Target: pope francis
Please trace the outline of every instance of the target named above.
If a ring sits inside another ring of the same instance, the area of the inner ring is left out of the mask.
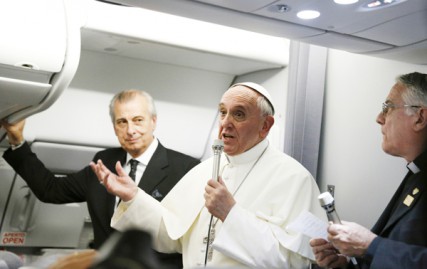
[[[96,163],[91,163],[91,167],[108,191],[120,197],[122,201],[117,208],[111,222],[112,226],[118,230],[133,228],[139,228],[150,232],[154,241],[154,248],[162,252],[181,252],[183,256],[183,264],[185,268],[210,267],[254,268],[307,268],[314,257],[307,237],[299,233],[287,230],[286,226],[302,213],[308,211],[325,220],[325,215],[317,200],[319,190],[311,174],[297,161],[271,146],[266,138],[274,122],[274,107],[269,93],[260,85],[250,82],[234,84],[223,94],[219,106],[219,131],[218,138],[224,142],[224,150],[221,155],[218,180],[212,179],[213,158],[208,159],[189,171],[161,202],[157,201],[136,186],[118,162],[116,166],[116,174],[108,170],[100,160]]]

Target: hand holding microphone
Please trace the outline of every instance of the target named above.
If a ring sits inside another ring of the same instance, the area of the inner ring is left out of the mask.
[[[211,214],[214,214],[213,210],[216,208],[215,200],[216,200],[217,191],[221,186],[219,171],[220,169],[220,163],[222,151],[224,146],[223,141],[219,139],[215,139],[212,145],[213,154],[212,165],[212,177],[207,183],[204,196],[205,200],[205,205]]]
[[[205,260],[205,267],[208,261],[212,260],[213,250],[211,246],[212,243],[215,238],[215,226],[217,222],[220,217],[218,217],[218,212],[214,211],[220,208],[216,205],[213,193],[218,185],[220,185],[219,178],[219,171],[221,155],[224,147],[224,142],[219,139],[215,139],[212,146],[213,154],[213,162],[212,179],[208,183],[208,184],[205,188],[205,205],[211,215],[208,232],[206,239],[207,245],[206,243]],[[218,219],[214,222],[213,220],[214,214]]]
[[[341,221],[336,210],[335,209],[335,203],[334,199],[330,193],[328,192],[324,192],[318,196],[319,202],[321,206],[325,209],[327,216],[328,220],[334,223],[335,224],[341,224]],[[357,262],[357,261],[354,257],[350,257],[351,262],[352,262],[355,267],[355,268],[359,268]]]
[[[205,188],[205,205],[209,212],[215,217],[223,221],[224,220],[235,203],[233,196],[229,191],[224,183],[221,178],[220,172],[220,164],[221,154],[223,146],[223,142],[220,140],[215,140],[215,141],[212,147],[214,152],[213,161],[212,179],[209,180]]]

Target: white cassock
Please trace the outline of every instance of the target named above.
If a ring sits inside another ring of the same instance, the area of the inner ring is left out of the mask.
[[[303,212],[308,211],[322,219],[326,219],[325,213],[318,203],[319,190],[311,174],[297,161],[269,145],[268,140],[265,139],[250,150],[237,156],[221,156],[221,167],[222,177],[229,191],[234,194],[236,203],[223,223],[214,218],[216,234],[212,245],[213,249],[212,259],[206,263],[210,267],[288,268],[293,269],[308,268],[310,260],[315,260],[309,243],[309,238],[299,233],[288,231],[284,228]],[[204,267],[206,255],[206,240],[211,216],[204,206],[204,190],[206,183],[212,176],[212,166],[213,158],[209,158],[188,172],[160,203],[142,190],[138,190],[136,197],[131,201],[121,203],[112,218],[111,225],[118,230],[137,228],[150,232],[153,237],[154,248],[163,252],[182,252],[184,268]]]

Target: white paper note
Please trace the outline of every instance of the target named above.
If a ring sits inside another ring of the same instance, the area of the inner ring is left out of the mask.
[[[320,219],[311,213],[307,211],[302,213],[291,223],[285,229],[292,231],[301,233],[311,238],[322,238],[327,239],[327,231],[328,223]]]

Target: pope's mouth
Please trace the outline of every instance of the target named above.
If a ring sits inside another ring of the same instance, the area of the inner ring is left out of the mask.
[[[224,142],[231,139],[234,139],[235,137],[231,135],[227,134],[222,134],[222,138]]]

